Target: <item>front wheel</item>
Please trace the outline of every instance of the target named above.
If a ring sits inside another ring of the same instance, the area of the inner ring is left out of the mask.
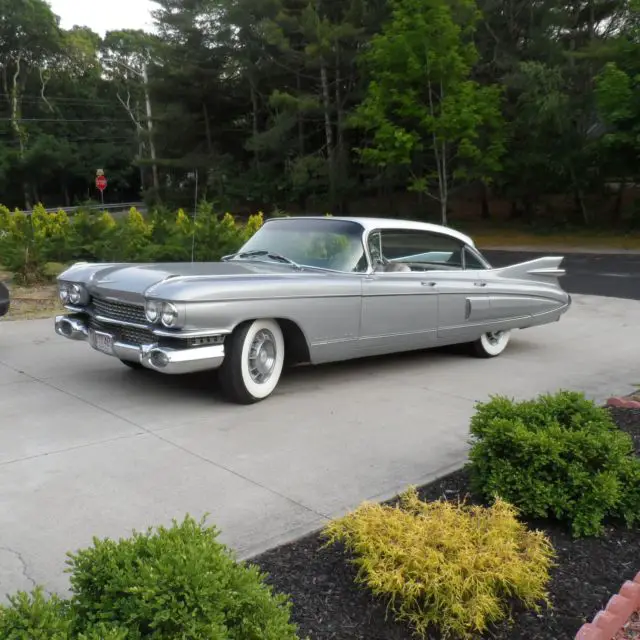
[[[470,345],[472,354],[477,357],[486,358],[495,357],[501,354],[506,348],[510,339],[510,331],[486,332],[481,337]]]
[[[285,352],[284,338],[279,323],[269,319],[259,319],[239,326],[225,342],[225,358],[219,370],[220,387],[227,398],[239,404],[251,404],[266,398],[273,392],[279,381],[283,369]]]
[[[142,370],[146,368],[140,363],[141,362],[131,360],[121,359],[120,361],[126,366],[134,370]]]

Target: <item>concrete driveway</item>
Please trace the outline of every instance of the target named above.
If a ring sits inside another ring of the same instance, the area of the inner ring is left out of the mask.
[[[319,527],[324,520],[356,506],[363,499],[389,497],[409,483],[422,483],[461,464],[465,457],[468,422],[476,402],[498,393],[522,398],[561,388],[582,390],[596,400],[628,392],[640,380],[639,301],[575,295],[573,308],[558,323],[515,333],[504,356],[486,361],[450,353],[428,352],[289,371],[275,396],[249,408],[222,403],[206,377],[171,378],[128,370],[116,360],[95,353],[85,344],[70,342],[54,335],[52,321],[0,322],[0,595],[40,583],[51,591],[66,591],[65,552],[91,543],[92,535],[117,537],[189,514],[198,517],[207,511],[225,539],[244,557]]]

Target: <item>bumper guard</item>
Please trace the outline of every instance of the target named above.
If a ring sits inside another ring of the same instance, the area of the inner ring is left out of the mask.
[[[160,347],[157,343],[138,345],[115,340],[113,334],[102,331],[95,331],[89,328],[83,318],[76,315],[58,315],[55,320],[55,330],[57,334],[68,339],[79,341],[87,341],[96,351],[125,360],[138,362],[147,368],[166,374],[185,374],[214,369],[218,368],[222,364],[225,354],[223,344],[195,347],[184,349],[176,349],[164,347]],[[103,339],[98,341],[98,337]]]

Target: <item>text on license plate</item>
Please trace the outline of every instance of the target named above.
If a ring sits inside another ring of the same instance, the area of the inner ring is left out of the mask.
[[[94,332],[94,345],[96,349],[100,351],[108,354],[112,354],[113,350],[113,337],[109,334],[98,332]]]

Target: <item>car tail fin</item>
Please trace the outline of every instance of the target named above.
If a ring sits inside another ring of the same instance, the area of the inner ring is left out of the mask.
[[[547,282],[555,280],[560,277],[566,275],[566,271],[560,265],[564,259],[564,257],[547,256],[516,264],[500,268],[495,268],[494,272],[501,277]]]

